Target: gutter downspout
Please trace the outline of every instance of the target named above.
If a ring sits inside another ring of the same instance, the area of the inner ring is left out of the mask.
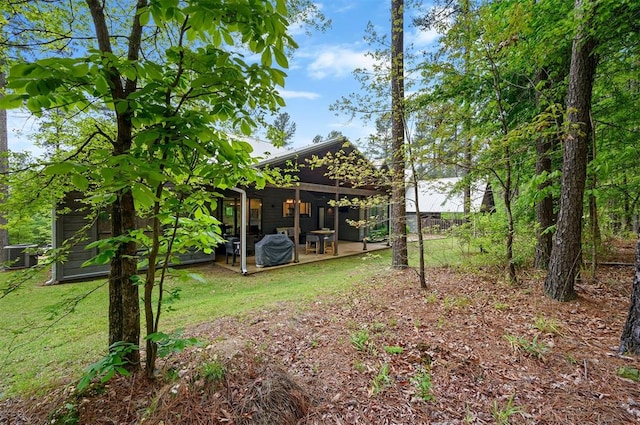
[[[246,233],[247,211],[247,193],[243,189],[235,188],[230,189],[241,194],[241,216],[242,216],[240,228],[240,239],[241,271],[243,275],[247,275],[248,271],[247,272],[246,239]]]
[[[57,243],[57,238],[58,234],[57,227],[57,221],[56,210],[57,209],[53,208],[51,214],[52,245],[52,249],[58,248]],[[55,284],[59,281],[58,276],[59,268],[58,261],[53,261],[51,267],[51,278],[43,284],[46,286]]]

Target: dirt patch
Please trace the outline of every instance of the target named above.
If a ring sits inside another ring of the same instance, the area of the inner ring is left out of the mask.
[[[322,298],[304,307],[285,304],[241,318],[225,318],[193,328],[190,333],[213,343],[166,359],[163,364],[163,379],[150,382],[141,377],[118,378],[107,385],[102,392],[71,400],[77,407],[78,423],[227,424],[297,423],[312,424],[461,424],[465,423],[588,424],[640,424],[640,383],[618,376],[619,368],[640,368],[640,359],[615,355],[628,307],[633,275],[632,266],[601,267],[596,281],[582,282],[576,287],[580,298],[570,303],[553,302],[542,295],[543,274],[530,270],[520,271],[521,283],[516,288],[506,283],[501,270],[487,268],[469,273],[446,268],[428,270],[428,291],[420,290],[414,270],[386,272],[340,298]],[[43,400],[7,400],[0,404],[0,424],[45,423],[44,410],[32,407]],[[219,361],[225,372],[222,379],[210,379],[204,369]],[[263,416],[265,406],[279,418]]]

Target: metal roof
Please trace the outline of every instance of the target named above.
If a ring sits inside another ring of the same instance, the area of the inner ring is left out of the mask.
[[[418,199],[419,205],[419,209],[421,213],[441,213],[445,212],[460,213],[464,212],[464,194],[462,188],[456,188],[456,186],[461,180],[460,176],[459,177],[445,178],[429,180],[422,180],[418,182],[419,195]],[[486,184],[478,182],[472,184],[471,197],[471,211],[479,211],[482,202]],[[413,185],[408,185],[406,189],[406,211],[409,213],[416,213],[416,208],[415,191]]]

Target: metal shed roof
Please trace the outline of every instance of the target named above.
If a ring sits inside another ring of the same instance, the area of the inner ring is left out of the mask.
[[[456,185],[461,181],[461,177],[452,177],[429,180],[422,180],[418,182],[419,196],[419,209],[421,213],[442,213],[447,212],[456,213],[460,213],[464,212],[464,194],[462,188],[456,188]],[[480,183],[472,183],[471,200],[471,211],[479,211],[481,206],[486,184]],[[406,209],[407,213],[416,213],[416,203],[414,185],[409,185],[406,189]]]

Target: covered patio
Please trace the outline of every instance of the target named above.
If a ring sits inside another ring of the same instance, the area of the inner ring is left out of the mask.
[[[305,244],[299,244],[296,249],[298,261],[295,262],[293,256],[291,262],[282,265],[261,267],[256,267],[255,260],[255,256],[246,256],[246,274],[250,274],[272,270],[280,268],[290,267],[302,264],[324,261],[351,256],[364,254],[381,250],[388,249],[389,245],[386,242],[366,243],[366,250],[363,242],[344,241],[339,241],[340,249],[339,253],[335,254],[306,253]],[[232,258],[228,257],[228,264],[224,255],[216,256],[215,265],[238,273],[243,273],[240,256],[236,260],[235,265],[232,265]]]
[[[221,191],[223,197],[214,214],[220,221],[226,246],[217,248],[218,264],[226,264],[226,253],[234,252],[244,273],[250,273],[260,268],[255,266],[254,247],[268,235],[285,234],[298,249],[294,249],[291,260],[294,264],[327,259],[332,256],[353,255],[363,251],[363,240],[369,236],[369,231],[380,230],[366,223],[372,219],[385,229],[388,213],[385,199],[388,195],[388,188],[379,185],[379,181],[372,178],[360,181],[350,174],[374,175],[377,170],[360,152],[343,137],[339,137],[303,148],[282,152],[259,163],[257,167],[281,172],[282,183],[268,183],[262,189],[251,186]],[[318,254],[306,255],[304,247],[308,239],[334,240],[330,256],[323,254],[322,245]],[[367,199],[383,200],[383,205],[368,203]],[[316,162],[320,158],[330,158],[325,162]],[[286,257],[272,264],[286,262]],[[387,245],[382,244],[379,249]]]

